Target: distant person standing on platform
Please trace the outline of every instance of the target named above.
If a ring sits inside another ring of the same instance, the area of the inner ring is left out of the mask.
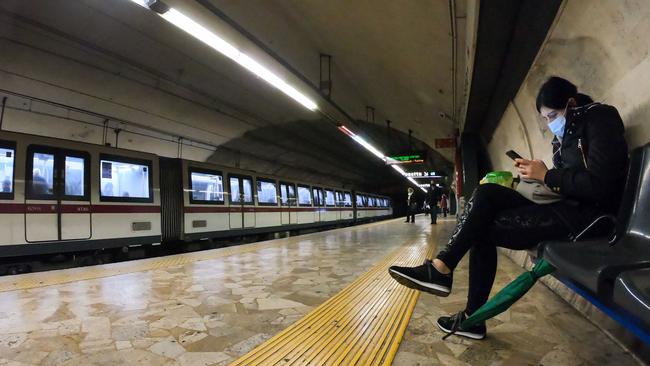
[[[446,194],[443,193],[441,196],[440,201],[440,207],[442,211],[444,219],[445,218],[446,218],[449,211],[448,208],[448,203]]]
[[[432,180],[428,192],[428,198],[430,207],[431,215],[431,224],[437,224],[438,203],[441,193],[440,189]]]
[[[414,223],[415,216],[415,212],[417,209],[417,204],[413,188],[409,187],[407,191],[407,210],[406,223],[410,223],[408,222]]]

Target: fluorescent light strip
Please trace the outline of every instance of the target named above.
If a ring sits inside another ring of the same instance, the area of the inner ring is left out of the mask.
[[[316,103],[283,80],[271,71],[223,39],[174,8],[170,8],[167,12],[160,14],[164,19],[196,38],[210,47],[236,62],[243,67],[250,71],[287,95],[305,107],[313,111],[319,109]],[[141,6],[146,6],[144,0],[130,0]]]
[[[355,134],[352,138],[358,143],[368,150],[376,156],[381,159],[385,161],[386,158],[383,153],[382,153],[373,146],[367,142],[361,137]]]
[[[384,161],[390,159],[369,143],[359,136],[355,134],[349,129],[345,126],[341,125],[337,128],[344,133],[349,136],[358,143],[376,156]],[[412,183],[419,188],[424,192],[426,192],[426,190],[419,186],[419,185],[413,178],[405,176],[407,174],[399,165],[389,165],[394,169]]]
[[[136,4],[146,8],[149,9],[148,5],[146,0],[130,0]]]

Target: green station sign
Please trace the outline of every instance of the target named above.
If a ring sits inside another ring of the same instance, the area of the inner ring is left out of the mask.
[[[403,164],[420,163],[424,163],[424,154],[417,152],[411,152],[413,153],[397,154],[389,155],[387,160],[388,164]]]

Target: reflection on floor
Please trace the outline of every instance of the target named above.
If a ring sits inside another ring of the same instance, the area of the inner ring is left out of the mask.
[[[204,252],[202,261],[180,261],[184,264],[162,267],[145,266],[138,272],[139,261],[130,262],[132,273],[0,293],[0,365],[226,365],[299,319],[316,306],[335,294],[399,246],[413,242],[434,240],[442,243],[453,226],[453,220],[430,226],[427,217],[418,217],[416,224],[406,224],[398,220],[324,232],[274,241],[255,250],[223,256],[216,249],[212,260]],[[455,275],[454,293],[449,297],[440,299],[426,294],[421,296],[395,360],[394,365],[503,365],[542,364],[546,365],[611,364],[623,365],[634,364],[632,358],[543,286],[537,285],[529,295],[508,312],[488,324],[489,339],[482,341],[467,341],[453,336],[444,343],[434,323],[437,316],[463,308],[466,291],[466,261]],[[501,256],[497,287],[517,275],[522,270]],[[41,273],[42,276],[65,278],[64,273]]]

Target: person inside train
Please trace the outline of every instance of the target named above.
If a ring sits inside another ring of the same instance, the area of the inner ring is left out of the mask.
[[[7,177],[4,178],[2,185],[2,193],[11,193],[11,180]]]
[[[452,290],[453,272],[461,259],[469,252],[469,287],[466,307],[454,315],[440,317],[436,323],[442,331],[448,333],[487,301],[494,281],[497,267],[497,247],[521,250],[535,248],[540,241],[551,240],[568,241],[601,214],[616,214],[623,192],[628,162],[628,147],[624,135],[624,126],[617,109],[612,106],[594,102],[589,96],[578,93],[577,87],[567,80],[553,76],[540,87],[536,101],[536,108],[552,134],[553,167],[549,169],[542,160],[516,159],[515,166],[522,178],[537,180],[544,183],[551,191],[560,195],[561,199],[547,204],[534,203],[510,188],[495,184],[482,184],[474,191],[447,244],[434,258],[417,267],[390,267],[389,274],[403,285],[440,296],[448,296]],[[476,339],[484,339],[487,327],[483,324],[467,329],[456,329],[458,335]]]
[[[32,182],[32,193],[36,195],[45,195],[53,193],[48,189],[48,185],[46,180],[41,174],[40,168],[33,169]]]
[[[101,192],[102,196],[110,197],[114,195],[113,188],[113,186],[111,182],[107,182],[102,188]]]

